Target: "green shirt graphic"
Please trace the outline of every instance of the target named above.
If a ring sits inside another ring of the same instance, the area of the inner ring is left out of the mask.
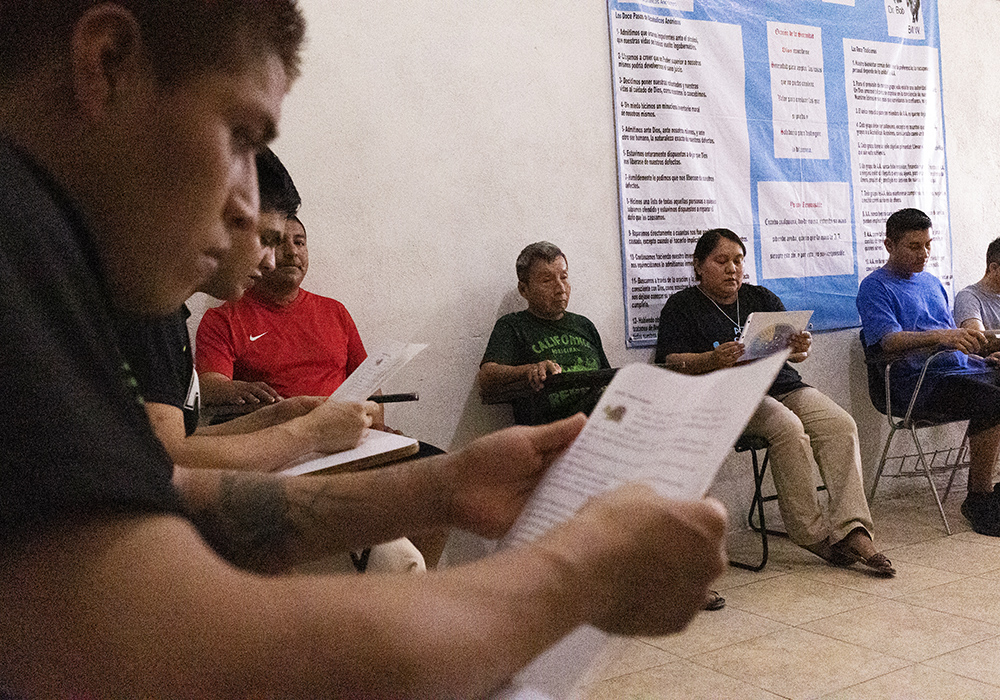
[[[586,317],[568,312],[558,321],[544,320],[526,310],[505,315],[496,322],[481,363],[492,362],[503,365],[515,366],[551,360],[559,364],[564,372],[584,371],[611,368],[603,350],[600,336],[592,322]],[[519,424],[542,424],[563,418],[575,413],[582,397],[588,393],[587,387],[549,393],[547,406],[534,407],[529,399],[513,402],[515,421]]]

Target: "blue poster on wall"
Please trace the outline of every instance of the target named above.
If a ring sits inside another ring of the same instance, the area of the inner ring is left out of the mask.
[[[655,344],[660,309],[669,294],[696,283],[690,261],[696,239],[708,228],[725,227],[737,232],[746,243],[745,282],[769,287],[791,309],[813,310],[813,330],[856,327],[855,297],[860,279],[885,262],[884,223],[889,214],[903,207],[917,207],[932,216],[935,246],[929,266],[952,294],[951,252],[936,0],[772,0],[756,2],[725,0],[649,0],[641,3],[608,1],[616,121],[627,342],[629,348]]]

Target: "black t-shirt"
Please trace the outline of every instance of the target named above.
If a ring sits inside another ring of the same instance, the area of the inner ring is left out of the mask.
[[[164,317],[138,317],[120,314],[116,320],[120,348],[137,380],[140,393],[145,401],[173,406],[182,410],[186,435],[192,435],[197,428],[200,410],[198,381],[195,373],[187,321],[191,313],[186,305],[172,315]]]
[[[655,356],[655,362],[662,363],[668,354],[683,353],[700,353],[713,350],[715,345],[736,340],[739,336],[738,327],[745,325],[747,316],[753,312],[785,311],[783,304],[773,292],[762,286],[743,284],[738,291],[739,310],[736,303],[717,307],[698,287],[689,287],[670,296],[661,310]],[[778,374],[768,393],[773,396],[780,396],[793,390],[806,386],[797,371],[786,362]]]
[[[82,216],[60,188],[27,158],[0,137],[0,380],[5,396],[0,405],[0,425],[5,443],[0,451],[0,539],[32,535],[54,521],[73,514],[107,512],[180,512],[179,500],[171,482],[172,464],[152,431],[127,365],[118,351],[109,315],[109,297],[101,282],[98,259]]]
[[[600,335],[591,321],[583,316],[567,312],[557,321],[542,319],[526,310],[505,315],[496,322],[481,363],[491,362],[503,365],[516,366],[550,360],[560,365],[565,372],[607,369],[610,365],[603,350]],[[548,393],[548,403],[538,408],[529,400],[513,401],[515,421],[519,424],[546,423],[570,416],[582,408],[579,402],[591,392],[586,387]]]

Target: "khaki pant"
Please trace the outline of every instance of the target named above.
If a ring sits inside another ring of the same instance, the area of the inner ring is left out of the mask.
[[[814,388],[806,387],[791,392],[778,399],[766,395],[747,426],[746,433],[766,438],[770,443],[769,462],[777,493],[780,513],[791,541],[804,546],[815,544],[828,537],[831,543],[838,542],[858,526],[872,535],[872,522],[864,491],[857,427],[852,417],[832,400]],[[829,499],[828,513],[824,514],[817,496],[814,475],[817,468],[826,486]]]

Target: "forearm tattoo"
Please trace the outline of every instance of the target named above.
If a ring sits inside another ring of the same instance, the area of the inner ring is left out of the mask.
[[[344,499],[317,480],[305,488],[295,479],[258,478],[244,474],[227,474],[221,477],[218,498],[210,507],[190,515],[202,535],[218,554],[236,566],[258,572],[275,572],[286,568],[302,556],[319,556],[347,549],[335,547],[335,543],[342,542],[347,530],[354,530],[363,511],[352,499]],[[331,528],[339,528],[341,537],[332,536]]]
[[[238,567],[266,573],[280,567],[287,554],[288,542],[294,530],[289,517],[284,485],[276,480],[264,480],[225,474],[221,479],[218,498],[213,507],[192,513],[192,519],[202,535],[218,554]]]

